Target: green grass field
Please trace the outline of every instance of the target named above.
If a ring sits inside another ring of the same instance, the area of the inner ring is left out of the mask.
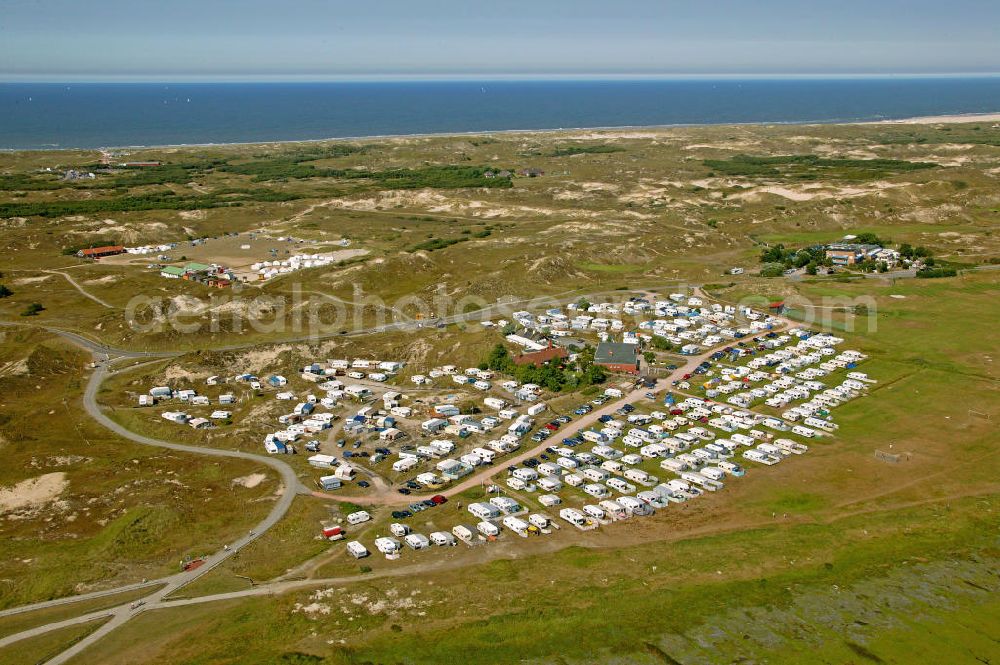
[[[466,310],[508,298],[626,297],[648,287],[666,293],[683,283],[714,284],[708,291],[726,303],[785,301],[804,325],[831,330],[871,357],[861,369],[877,380],[869,395],[836,409],[837,436],[810,443],[810,453],[769,469],[757,467],[711,496],[584,534],[568,530],[529,540],[505,538],[480,548],[408,552],[400,562],[349,559],[340,544],[318,540],[319,524],[343,517],[339,504],[300,496],[279,526],[175,597],[192,598],[279,579],[317,579],[316,588],[145,612],[74,660],[74,665],[254,663],[834,663],[991,662],[997,652],[998,402],[998,271],[976,269],[999,258],[998,146],[985,122],[945,131],[938,127],[822,126],[697,127],[657,130],[656,141],[615,133],[555,133],[137,151],[133,158],[165,161],[163,171],[115,173],[92,184],[68,187],[36,170],[93,165],[95,152],[0,153],[0,244],[9,258],[0,280],[13,294],[0,299],[0,321],[66,328],[121,347],[185,352],[110,378],[98,397],[115,420],[140,433],[176,441],[260,452],[260,437],[281,410],[271,394],[241,396],[234,423],[206,433],[170,425],[133,400],[154,385],[201,388],[208,374],[283,372],[319,358],[374,357],[406,360],[399,384],[439,364],[477,365],[500,337],[476,325],[341,338],[338,331],[374,326],[386,312],[416,317],[414,298],[428,300],[443,292]],[[0,353],[0,485],[31,500],[4,508],[0,522],[0,608],[172,573],[181,557],[212,552],[247,530],[272,504],[277,478],[246,487],[236,480],[262,471],[254,464],[178,455],[131,445],[98,428],[79,408],[89,357],[46,332],[4,328]],[[153,256],[90,264],[63,252],[95,244],[179,242],[170,262],[181,262],[193,238],[236,232],[291,254],[297,245],[330,247],[345,237],[364,257],[228,292],[159,277]],[[959,277],[938,279],[768,279],[756,276],[762,244],[810,245],[861,232],[931,248],[938,259],[964,268]],[[327,322],[328,338],[308,340],[294,325],[296,308],[271,299],[270,328],[238,327],[230,315],[258,296],[292,301],[301,296],[343,300],[344,318]],[[123,316],[137,295],[158,299],[152,314],[201,326],[186,334],[165,325],[140,334]],[[37,662],[83,636],[87,626],[23,643],[12,662]],[[423,533],[469,519],[458,503],[482,498],[478,488],[413,521]],[[0,621],[4,634],[104,605],[94,601]],[[350,534],[370,542],[392,520],[377,508],[374,521]],[[540,177],[486,178],[483,164],[495,169],[541,168]],[[570,410],[582,394],[551,399],[553,410]],[[316,475],[300,457],[290,461],[307,483]],[[876,450],[900,454],[896,464],[878,460]],[[35,301],[45,308],[36,316],[20,315]],[[226,313],[213,331],[211,313]],[[292,375],[294,391],[309,387]]]

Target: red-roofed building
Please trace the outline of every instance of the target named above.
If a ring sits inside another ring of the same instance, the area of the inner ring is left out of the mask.
[[[516,365],[527,365],[529,364],[538,366],[543,365],[553,360],[559,360],[568,358],[568,352],[563,348],[554,346],[550,343],[547,348],[534,352],[516,356],[512,359]]]
[[[82,258],[98,259],[103,257],[117,255],[125,253],[125,248],[122,246],[105,246],[78,250],[77,255]]]

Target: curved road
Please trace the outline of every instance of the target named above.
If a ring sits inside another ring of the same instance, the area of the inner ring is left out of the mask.
[[[109,374],[109,364],[113,361],[99,359],[100,354],[114,355],[115,351],[73,333],[49,329],[96,353],[96,367],[86,386],[83,397],[83,404],[87,414],[104,427],[118,435],[138,444],[202,455],[250,460],[277,470],[282,479],[285,488],[267,516],[246,535],[236,540],[229,547],[205,558],[204,563],[197,568],[164,578],[77,596],[72,596],[6,610],[0,616],[15,614],[158,585],[163,587],[142,599],[138,609],[161,602],[165,597],[215,568],[275,525],[288,511],[296,494],[308,493],[291,467],[280,459],[236,451],[178,444],[151,438],[130,431],[107,416],[97,403],[96,396],[101,384]],[[48,662],[63,663],[130,619],[136,610],[128,604],[113,608],[90,613],[71,619],[41,626],[0,639],[1,647],[63,627],[84,623],[100,618],[111,617],[110,621]],[[117,357],[166,357],[162,354],[135,352]]]

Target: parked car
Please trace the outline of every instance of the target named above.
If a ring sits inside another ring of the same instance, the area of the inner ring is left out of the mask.
[[[358,482],[358,486],[363,488],[367,488],[370,487],[370,483],[367,481],[363,480]]]
[[[440,495],[432,496],[430,500],[437,505],[441,505],[448,502],[447,496]]]
[[[399,488],[398,491],[399,493],[404,495],[408,495],[412,492],[408,488],[402,487],[404,488]]]

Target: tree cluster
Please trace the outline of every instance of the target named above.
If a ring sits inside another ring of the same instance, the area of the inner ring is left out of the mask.
[[[606,378],[606,373],[603,368],[593,363],[593,351],[588,348],[581,351],[576,361],[561,366],[554,361],[538,366],[531,364],[517,365],[504,344],[497,344],[480,365],[480,369],[487,369],[511,376],[520,383],[534,383],[554,392],[569,391],[604,382]]]

